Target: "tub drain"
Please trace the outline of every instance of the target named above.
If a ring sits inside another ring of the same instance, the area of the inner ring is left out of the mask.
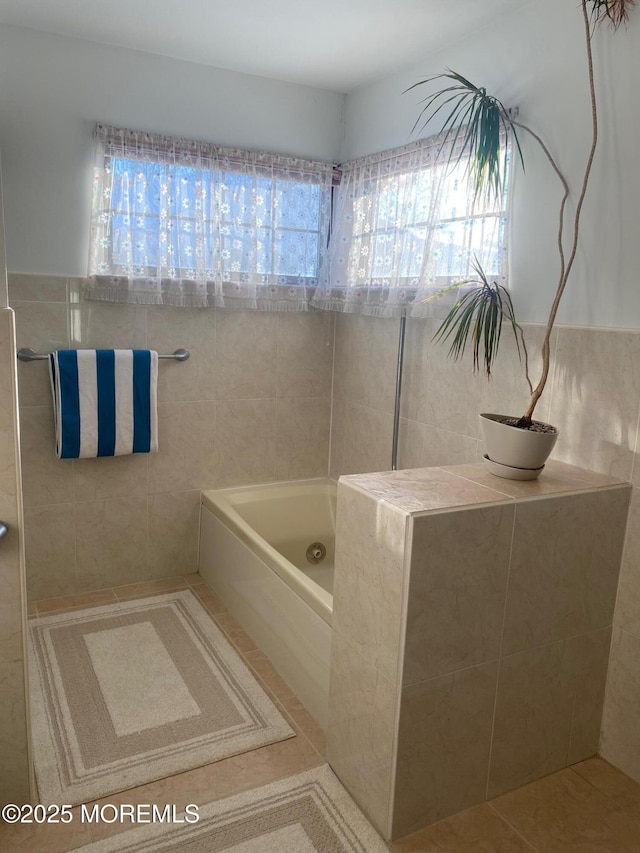
[[[321,562],[326,557],[326,547],[320,542],[315,542],[310,544],[306,551],[306,557],[307,561],[313,564]]]

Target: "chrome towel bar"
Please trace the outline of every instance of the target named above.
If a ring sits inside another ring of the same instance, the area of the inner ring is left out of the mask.
[[[25,347],[18,350],[17,355],[18,360],[25,362],[48,359],[48,354],[35,352],[32,348]],[[173,359],[179,361],[185,361],[189,359],[191,353],[186,349],[181,348],[176,350],[173,354],[167,355],[158,355],[158,359]]]

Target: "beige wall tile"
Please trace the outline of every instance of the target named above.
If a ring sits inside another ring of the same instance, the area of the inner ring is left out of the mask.
[[[275,477],[276,455],[276,399],[261,399],[259,400],[226,400],[217,402],[216,429],[216,467],[215,486],[219,487],[272,481]]]
[[[66,303],[50,303],[22,302],[18,301],[12,306],[15,312],[16,324],[16,348],[29,347],[38,352],[44,353],[69,346],[68,309]],[[34,365],[25,363],[26,368]]]
[[[490,381],[484,381],[481,376],[476,377],[480,382],[482,391],[480,411],[519,416],[524,413],[530,396],[524,366],[524,352],[520,361],[511,329],[505,324],[502,333],[499,354]],[[541,348],[545,332],[544,326],[527,325],[523,327],[529,358],[529,374],[534,388],[540,378],[542,369]],[[536,408],[534,416],[537,420],[549,421],[549,415],[551,395],[551,383],[549,380],[547,387]],[[552,333],[551,344],[552,361],[555,354],[557,342],[557,329]]]
[[[21,599],[18,595],[13,600],[5,599],[0,604],[0,664],[9,661],[21,661],[23,656],[22,641],[22,612],[20,604]],[[3,560],[2,568],[3,574],[7,569]]]
[[[312,397],[310,398],[280,398],[277,402],[277,420],[276,427],[277,437],[275,477],[279,480],[326,476],[328,469],[329,437],[331,406],[329,397]]]
[[[410,582],[407,607],[403,683],[407,685],[499,658],[514,514],[514,506],[498,506],[471,510],[462,514],[458,512],[435,514],[414,519]]]
[[[406,326],[401,399],[401,413],[403,417],[416,421],[421,406],[424,402],[428,377],[428,349],[433,326],[429,321],[408,318]]]
[[[506,496],[516,498],[531,498],[551,496],[582,491],[595,491],[610,486],[621,486],[626,485],[619,479],[551,459],[547,461],[544,471],[537,480],[529,481],[521,481],[499,478],[490,472],[484,461],[480,458],[475,461],[482,464],[447,466],[443,468],[456,475],[501,492]]]
[[[327,312],[295,312],[278,314],[277,341],[277,397],[329,397],[331,393],[331,384],[333,360],[333,337],[334,315]]]
[[[20,518],[15,496],[0,492],[0,518],[7,524],[9,529],[2,541],[0,579],[0,601],[11,605],[19,616],[19,608],[16,603],[21,600],[20,569]],[[0,637],[3,631],[0,627]]]
[[[481,410],[484,378],[473,374],[472,365],[467,361],[453,361],[447,356],[448,346],[430,342],[431,337],[438,325],[436,321],[427,321],[427,333],[425,337],[427,377],[417,412],[417,419],[432,426],[474,438],[478,436],[478,425],[477,416]]]
[[[521,503],[517,507],[504,636],[503,653],[508,654],[556,640],[592,631],[610,625],[612,621],[626,519],[628,491],[622,488]]]
[[[487,797],[491,798],[566,766],[569,748],[574,695],[572,672],[574,657],[566,648],[563,641],[501,659]]]
[[[399,327],[399,320],[354,315],[349,321],[349,338],[347,363],[342,366],[347,398],[353,403],[383,412],[392,413],[394,405]]]
[[[365,660],[334,626],[332,638],[329,719],[327,730],[327,760],[354,799],[383,836],[390,837],[389,819],[391,798],[393,743],[395,735],[395,688],[375,667],[369,660]]]
[[[19,395],[19,403],[22,408],[29,406],[43,406],[52,405],[52,395],[48,362],[44,360],[30,362],[18,361]],[[41,351],[48,352],[48,348]]]
[[[146,496],[89,502],[76,504],[77,591],[97,590],[148,579],[148,529]]]
[[[636,486],[633,490],[619,584],[614,620],[616,626],[640,639],[640,490]]]
[[[217,373],[217,391],[219,399],[246,399],[275,397],[277,384],[276,375],[278,327],[278,314],[274,312],[246,311],[217,311],[216,318],[216,350],[215,369]]]
[[[415,421],[401,418],[399,422],[398,447],[398,469],[411,469],[420,467],[422,463],[423,446],[425,425]]]
[[[74,498],[73,463],[70,459],[58,459],[55,450],[55,433],[52,406],[24,407],[20,413],[21,431],[21,447],[23,490],[25,506],[72,502]]]
[[[68,279],[64,277],[8,273],[9,302],[12,307],[15,302],[51,302],[66,303],[68,294]]]
[[[14,453],[14,430],[12,424],[5,429],[0,428],[0,494],[16,496],[17,491],[16,468],[16,461]]]
[[[394,684],[396,679],[401,632],[406,516],[339,482],[336,537],[337,543],[334,588],[333,628],[341,633],[355,649]]]
[[[25,508],[25,539],[28,595],[31,601],[55,596],[71,594],[77,591],[76,579],[75,544],[75,512],[73,502],[49,506]]]
[[[146,341],[146,306],[85,300],[81,295],[79,302],[70,302],[70,343],[73,348],[144,348]]]
[[[347,400],[349,393],[349,384],[348,380],[349,372],[349,349],[351,337],[350,330],[355,316],[347,313],[335,313],[335,337],[334,348],[332,392],[333,400]]]
[[[148,464],[149,454],[142,453],[121,456],[79,459],[73,460],[73,473],[75,500],[82,502],[86,501],[148,494]]]
[[[338,399],[334,396],[332,400],[331,415],[330,449],[329,462],[329,472],[330,476],[336,478],[347,471],[344,463],[346,439],[346,424],[347,404],[345,400]]]
[[[342,470],[338,473],[343,474],[387,470],[391,468],[392,439],[393,431],[393,415],[388,413],[348,402],[346,407],[344,427],[344,440],[342,448]]]
[[[570,657],[574,690],[574,708],[572,718],[571,736],[567,764],[572,765],[598,753],[611,640],[611,627],[600,631],[567,640],[567,653]]]
[[[12,310],[0,309],[0,391],[5,402],[0,412],[0,428],[5,429],[13,427],[13,416],[12,407],[7,404],[9,397],[13,392],[13,373],[15,362],[15,355],[13,349],[13,327],[14,319]]]
[[[159,452],[148,455],[149,493],[166,492],[210,488],[214,485],[216,468],[215,453],[216,403],[211,401],[198,402],[170,402],[158,404],[158,430]]]
[[[426,425],[423,432],[423,445],[421,467],[429,467],[443,465],[455,465],[475,461],[478,441],[474,438],[457,434]]]
[[[16,321],[16,348],[29,347],[37,352],[46,353],[69,346],[68,309],[66,304],[23,302],[16,302],[14,306]],[[37,406],[50,405],[52,400],[48,363],[44,360],[33,362],[18,362],[19,390],[20,406]]]
[[[474,374],[469,353],[458,363],[448,356],[449,344],[431,341],[440,323],[434,320],[408,322],[405,355],[405,375],[403,381],[403,415],[456,434],[474,438],[478,436],[477,414],[482,411],[518,413],[524,408],[530,396],[523,365],[519,360],[513,337],[508,330],[504,330],[499,357],[489,382],[482,374]],[[527,325],[525,331],[530,360],[530,375],[535,382],[540,371],[539,349],[544,332],[543,327]],[[548,419],[550,393],[546,392],[535,412],[540,419]],[[427,460],[424,464],[444,464]],[[555,334],[552,345],[555,350]]]
[[[158,401],[191,401],[214,400],[216,396],[217,373],[215,329],[216,321],[216,311],[211,309],[181,308],[166,306],[148,306],[146,346],[162,354],[169,354],[180,348],[188,349],[191,355],[187,361],[161,360],[159,364],[158,387]]]
[[[600,752],[610,762],[640,783],[640,729],[638,725],[638,710],[640,706],[640,639],[614,627],[608,674]]]
[[[400,837],[482,801],[485,795],[497,674],[497,661],[406,687],[402,689],[397,754],[397,766],[394,799],[393,837]]]
[[[400,419],[398,468],[405,469],[427,467],[459,465],[476,462],[478,447],[478,439],[447,431],[412,420]]]
[[[157,578],[197,572],[200,505],[200,491],[188,491],[153,495],[149,497],[149,577]]]
[[[561,430],[554,452],[554,458],[628,479],[631,474],[636,435],[640,394],[640,333],[631,332],[591,330],[562,327],[559,331],[549,420]]]
[[[416,513],[447,509],[459,509],[466,506],[485,504],[502,503],[506,501],[505,496],[494,490],[453,475],[441,468],[419,468],[394,471],[382,471],[370,473],[349,475],[345,478],[347,482],[365,490],[375,497],[380,498],[405,512]]]

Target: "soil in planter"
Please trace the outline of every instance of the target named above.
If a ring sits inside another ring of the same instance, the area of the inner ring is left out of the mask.
[[[551,425],[542,422],[532,421],[530,425],[526,427],[519,425],[520,418],[510,417],[500,418],[498,422],[521,429],[538,433],[551,434],[557,434],[557,429]]]

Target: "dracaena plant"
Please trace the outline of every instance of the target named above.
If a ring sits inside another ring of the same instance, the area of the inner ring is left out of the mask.
[[[502,286],[489,281],[476,259],[474,270],[477,277],[456,283],[453,288],[472,281],[480,286],[475,293],[466,295],[454,305],[436,333],[435,340],[451,340],[449,353],[455,358],[460,358],[471,340],[474,370],[482,369],[488,377],[498,352],[502,320],[510,325],[520,352],[525,353],[525,371],[531,394],[527,409],[516,425],[525,428],[531,426],[533,413],[547,382],[550,366],[550,340],[560,302],[563,295],[576,257],[582,209],[588,186],[598,139],[598,116],[595,90],[592,43],[596,27],[606,23],[615,31],[627,21],[636,0],[581,0],[580,5],[584,30],[592,124],[591,143],[581,181],[578,185],[574,213],[567,217],[566,208],[571,188],[542,137],[525,124],[497,98],[453,70],[426,78],[410,88],[439,83],[437,90],[426,97],[414,128],[422,128],[440,119],[444,145],[449,149],[449,163],[466,162],[470,181],[476,197],[483,194],[499,196],[503,190],[507,167],[502,140],[510,137],[519,160],[523,159],[518,133],[530,135],[540,147],[562,186],[562,195],[558,215],[557,248],[559,260],[558,284],[549,314],[542,346],[542,372],[535,387],[529,378],[526,346],[507,291]]]

